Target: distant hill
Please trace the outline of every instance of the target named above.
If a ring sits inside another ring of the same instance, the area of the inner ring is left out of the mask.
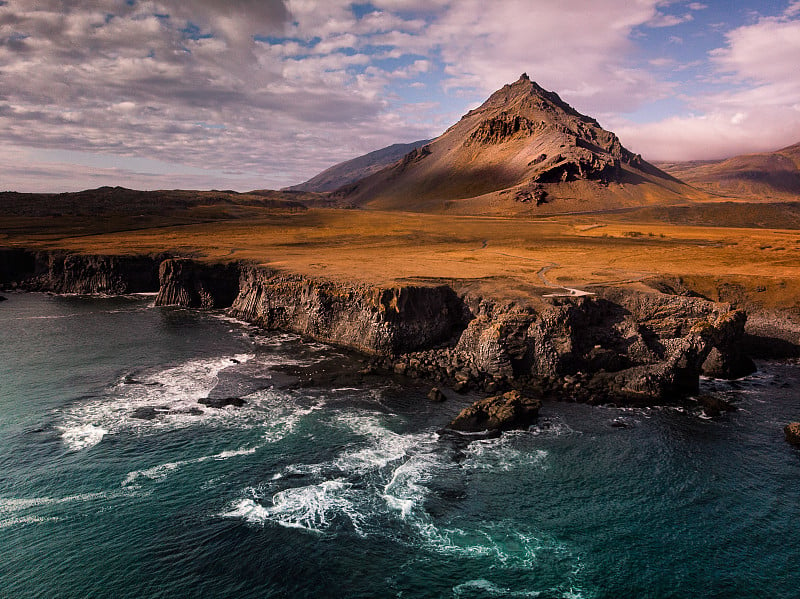
[[[742,155],[725,160],[715,161],[671,162],[658,163],[667,172],[701,189],[716,194],[745,198],[749,200],[783,200],[800,198],[800,143],[773,152]]]
[[[438,138],[406,155],[401,161],[336,192],[343,204],[381,209],[421,211],[444,211],[471,214],[526,214],[606,210],[637,206],[681,203],[693,199],[707,199],[706,195],[686,185],[624,148],[615,134],[603,129],[595,119],[581,114],[552,92],[543,89],[523,74],[518,81],[497,91],[480,107],[470,112]]]
[[[95,189],[64,193],[36,193],[0,192],[0,213],[6,216],[35,217],[69,216],[148,215],[168,215],[180,210],[189,210],[201,207],[233,208],[246,207],[304,210],[306,202],[314,201],[316,194],[272,191],[258,191],[247,193],[238,193],[234,191],[218,191],[170,190],[144,191],[106,186]]]
[[[322,192],[333,191],[343,186],[353,183],[378,171],[390,165],[399,160],[408,153],[430,142],[432,140],[421,140],[406,144],[394,144],[347,161],[332,166],[304,183],[286,188],[286,191]]]

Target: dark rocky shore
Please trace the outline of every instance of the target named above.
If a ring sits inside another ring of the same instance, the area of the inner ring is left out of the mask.
[[[473,390],[496,396],[515,389],[525,396],[621,405],[648,405],[670,403],[697,391],[700,375],[735,379],[753,371],[754,364],[744,350],[747,313],[698,297],[618,287],[599,289],[595,295],[532,298],[529,303],[502,303],[461,293],[447,285],[378,287],[334,282],[278,272],[265,267],[236,262],[217,264],[159,256],[94,256],[4,249],[0,254],[0,288],[71,293],[98,293],[117,294],[159,291],[155,304],[226,310],[232,316],[268,329],[290,331],[313,339],[351,348],[373,356],[368,369],[419,378],[459,391]],[[784,340],[788,353],[797,352],[797,344]]]

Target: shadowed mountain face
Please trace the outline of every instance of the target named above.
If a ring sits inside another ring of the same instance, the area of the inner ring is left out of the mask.
[[[372,174],[396,162],[408,153],[428,143],[432,140],[421,140],[406,144],[395,144],[335,165],[329,168],[305,182],[285,189],[287,191],[323,192],[333,191],[343,186],[351,184]]]
[[[702,161],[671,163],[664,163],[660,165],[664,170],[701,189],[713,193],[756,200],[771,199],[798,199],[800,195],[800,143],[773,152],[743,155],[720,161]]]
[[[614,134],[605,130],[592,118],[579,113],[553,93],[543,89],[523,74],[518,81],[497,91],[480,107],[466,114],[461,120],[432,142],[407,154],[402,160],[338,192],[343,201],[350,204],[377,208],[423,211],[452,211],[468,213],[531,213],[608,209],[630,206],[679,202],[698,193],[625,149]]]

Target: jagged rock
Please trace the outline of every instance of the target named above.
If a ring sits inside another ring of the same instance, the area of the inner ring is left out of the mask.
[[[428,393],[427,397],[431,402],[440,403],[446,400],[447,398],[443,392],[437,387],[432,387]]]
[[[752,359],[739,351],[733,351],[730,353],[723,353],[716,347],[712,349],[702,367],[704,375],[715,378],[728,379],[734,379],[743,377],[755,372],[756,367]]]
[[[524,429],[534,423],[537,417],[541,404],[539,400],[523,396],[517,391],[510,391],[503,394],[478,401],[463,410],[459,414],[448,426],[454,430],[466,432],[478,432],[486,430],[499,430]]]
[[[470,384],[466,381],[457,381],[453,386],[453,390],[458,393],[465,393],[469,390]]]
[[[237,397],[211,398],[208,397],[199,399],[198,403],[214,408],[223,408],[227,406],[242,407],[246,402],[241,398]]]
[[[714,346],[702,366],[703,374],[716,378],[733,379],[742,377],[753,373],[756,369],[755,363],[741,350],[745,333],[747,314],[741,310],[734,310],[721,317],[715,325],[716,333],[713,341]]]
[[[794,445],[800,445],[800,422],[793,422],[785,426],[784,431],[786,441]]]

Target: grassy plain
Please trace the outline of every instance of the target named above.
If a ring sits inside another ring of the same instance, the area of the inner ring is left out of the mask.
[[[695,220],[695,225],[675,224],[670,212],[627,211],[524,219],[316,208],[301,212],[245,205],[233,213],[200,206],[168,218],[120,216],[112,218],[62,217],[17,217],[5,219],[0,230],[0,246],[69,250],[77,252],[118,254],[168,252],[212,261],[247,260],[290,272],[330,279],[379,284],[398,282],[447,282],[458,288],[502,299],[520,299],[532,295],[563,292],[563,287],[589,291],[603,285],[665,286],[678,291],[690,289],[708,297],[763,308],[784,308],[800,306],[800,229],[767,225],[797,226],[793,219],[770,218],[758,227],[712,226],[713,212]]]

